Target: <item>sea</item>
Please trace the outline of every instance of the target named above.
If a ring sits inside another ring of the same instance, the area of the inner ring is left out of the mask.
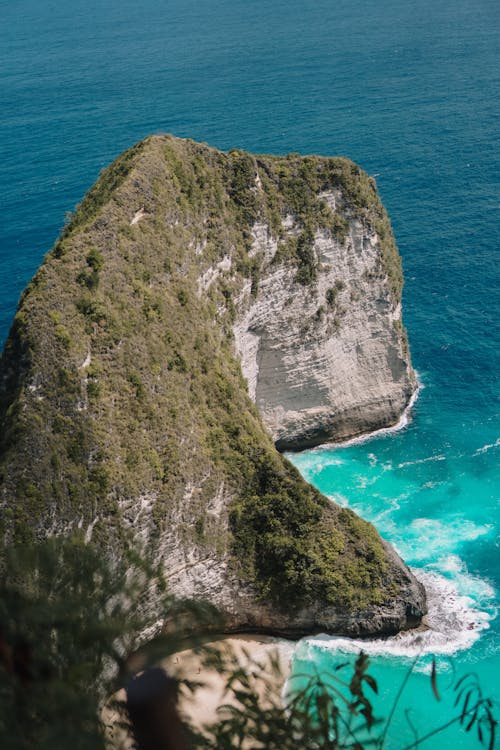
[[[375,177],[392,222],[405,269],[404,313],[414,365],[421,383],[417,398],[399,428],[340,446],[329,446],[289,456],[304,476],[335,502],[351,508],[378,527],[428,588],[429,630],[366,643],[319,635],[297,643],[293,673],[343,676],[348,668],[334,669],[364,649],[371,657],[371,672],[378,683],[378,697],[367,686],[377,717],[388,717],[398,692],[402,692],[387,732],[386,748],[402,749],[457,716],[453,685],[463,676],[494,701],[500,700],[499,617],[500,560],[498,536],[499,439],[497,378],[499,370],[498,292],[500,199],[499,184],[500,5],[497,0],[42,0],[0,0],[0,343],[5,342],[20,293],[55,240],[66,219],[102,169],[123,150],[150,133],[165,132],[202,141],[222,149],[240,148],[259,153],[299,153],[349,156]],[[476,726],[466,733],[456,720],[445,732],[433,735],[421,746],[433,750],[479,747]],[[432,659],[436,664],[438,701],[431,684]]]

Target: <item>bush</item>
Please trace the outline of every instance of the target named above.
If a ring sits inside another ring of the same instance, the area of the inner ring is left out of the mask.
[[[97,248],[93,247],[88,254],[86,258],[86,262],[90,268],[97,273],[102,269],[103,265],[103,256],[101,252]]]

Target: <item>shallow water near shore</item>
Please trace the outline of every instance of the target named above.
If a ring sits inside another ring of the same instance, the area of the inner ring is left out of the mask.
[[[376,525],[382,535],[391,542],[426,587],[429,609],[427,630],[410,632],[389,638],[366,641],[321,636],[303,640],[296,649],[294,673],[308,673],[314,668],[329,673],[340,661],[352,660],[361,648],[372,658],[372,673],[379,682],[382,694],[373,701],[379,716],[387,716],[388,709],[414,660],[419,657],[393,721],[387,747],[401,748],[415,740],[410,723],[418,726],[422,735],[453,715],[453,681],[469,672],[477,673],[486,695],[497,697],[500,663],[497,614],[498,558],[495,518],[497,508],[498,468],[493,456],[499,450],[496,441],[484,443],[458,419],[452,424],[438,418],[439,406],[429,377],[413,408],[413,419],[400,431],[352,442],[348,446],[303,452],[289,456],[306,478],[339,504],[349,507]],[[427,747],[474,747],[478,740],[455,725],[425,743]],[[432,655],[436,656],[443,701],[438,703],[433,696],[429,677]],[[411,707],[410,722],[405,712]]]
[[[498,121],[500,5],[493,0],[383,0],[319,0],[313,3],[278,0],[142,0],[75,0],[71,3],[0,0],[2,23],[0,27],[0,193],[3,205],[0,227],[0,342],[5,340],[20,293],[57,237],[65,218],[106,165],[125,148],[150,133],[162,131],[207,142],[219,148],[278,153],[294,152],[349,156],[375,177],[393,225],[405,268],[404,313],[414,364],[424,385],[405,429],[339,448],[316,450],[291,456],[306,478],[339,503],[348,505],[375,524],[426,583],[436,604],[430,633],[369,644],[380,689],[379,715],[387,715],[387,707],[415,654],[424,651],[423,661],[404,694],[417,713],[413,720],[420,726],[436,721],[444,706],[433,698],[428,677],[430,653],[435,652],[444,675],[440,687],[451,678],[450,655],[458,672],[476,671],[486,694],[499,696],[499,622],[495,618],[500,582],[500,558],[498,546],[498,405],[499,339],[496,325],[498,306]],[[330,668],[361,643],[316,638],[299,644],[294,669]],[[431,749],[477,747],[476,738],[455,731],[449,736],[438,736],[423,746]],[[401,737],[413,738],[402,709],[394,721],[390,747],[402,748]]]

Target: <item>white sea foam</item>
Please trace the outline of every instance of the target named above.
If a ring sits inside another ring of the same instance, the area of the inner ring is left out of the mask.
[[[441,564],[444,559],[451,559],[462,543],[476,540],[491,533],[493,529],[492,524],[477,524],[470,520],[460,517],[450,518],[445,520],[422,517],[414,518],[405,528],[403,534],[397,527],[395,523],[382,525],[381,531],[389,537],[402,558],[408,562],[423,565],[437,561],[437,569],[447,573],[447,568]]]
[[[360,489],[365,489],[370,486],[374,484],[379,480],[377,475],[370,477],[366,475],[357,475],[356,478],[356,486]]]
[[[404,467],[411,466],[419,464],[423,464],[429,462],[443,461],[446,460],[446,456],[442,455],[437,455],[435,456],[431,456],[421,459],[417,459],[413,461],[409,461],[403,462],[398,464],[398,468],[402,468]]]
[[[305,477],[310,479],[319,474],[324,468],[333,466],[338,467],[344,466],[348,461],[347,457],[342,456],[341,452],[334,454],[326,450],[317,448],[313,449],[309,449],[298,454],[289,455],[292,461]]]
[[[496,443],[487,444],[478,449],[474,452],[474,456],[483,454],[491,450],[500,446],[500,438],[499,438],[494,442]]]
[[[302,640],[296,649],[296,658],[313,658],[316,649],[349,653],[358,653],[361,649],[373,656],[414,658],[419,655],[433,654],[447,656],[462,650],[469,649],[480,636],[481,631],[489,627],[490,620],[496,615],[492,605],[495,593],[491,585],[486,581],[468,573],[459,557],[453,556],[449,563],[449,570],[455,575],[453,580],[432,569],[412,571],[426,587],[429,610],[426,620],[428,629],[416,630],[385,638],[366,640],[320,635]]]

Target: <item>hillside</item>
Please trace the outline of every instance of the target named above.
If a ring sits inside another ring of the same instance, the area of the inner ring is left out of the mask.
[[[254,156],[236,151],[226,153],[186,140],[154,135],[120,156],[89,191],[23,296],[0,365],[0,465],[2,528],[5,539],[23,542],[34,536],[77,533],[99,545],[111,557],[129,546],[144,546],[163,566],[173,593],[211,599],[226,615],[228,629],[253,629],[297,635],[316,630],[350,633],[393,632],[416,624],[425,610],[424,590],[371,526],[330,501],[306,483],[277,449],[299,448],[348,437],[397,422],[415,387],[401,315],[402,264],[374,182],[349,160],[335,158]]]

